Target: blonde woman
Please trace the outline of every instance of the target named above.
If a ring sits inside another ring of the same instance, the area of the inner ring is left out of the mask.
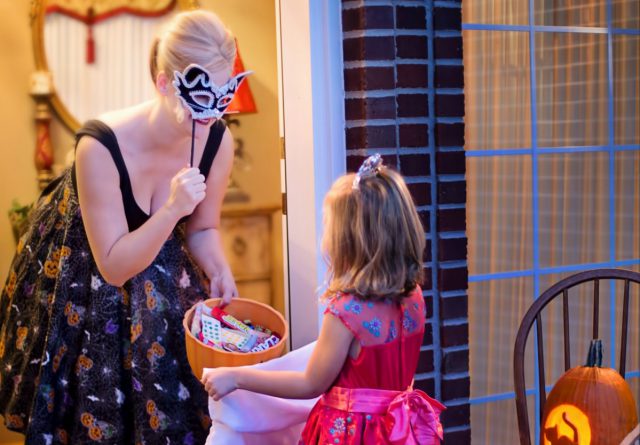
[[[46,189],[36,205],[29,231],[22,237],[0,300],[0,411],[8,428],[25,434],[27,444],[78,444],[99,442],[113,444],[203,444],[208,432],[207,394],[191,372],[186,357],[181,317],[194,302],[209,296],[221,296],[226,303],[237,293],[234,279],[222,252],[219,233],[220,210],[233,159],[232,137],[221,118],[243,76],[231,77],[235,53],[234,38],[214,13],[200,11],[179,13],[155,42],[151,52],[151,73],[157,92],[155,99],[133,107],[109,113],[87,123],[77,132],[75,164]]]
[[[216,401],[237,389],[290,399],[308,399],[322,395],[310,413],[300,439],[300,444],[343,443],[367,445],[417,443],[425,445],[439,444],[443,433],[438,417],[444,406],[420,391],[410,389],[417,364],[423,337],[425,320],[425,302],[419,285],[422,275],[422,258],[425,245],[424,232],[406,185],[399,174],[383,166],[379,154],[367,159],[357,174],[346,175],[336,181],[326,197],[324,206],[325,226],[322,245],[329,264],[328,288],[325,295],[328,303],[318,340],[304,371],[269,371],[256,367],[211,369],[205,372],[202,380],[210,396]],[[264,405],[255,404],[255,411],[266,410],[277,401],[257,397]]]

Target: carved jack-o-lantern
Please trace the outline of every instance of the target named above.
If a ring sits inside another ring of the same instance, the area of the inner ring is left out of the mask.
[[[89,438],[95,441],[99,441],[101,440],[103,436],[103,432],[101,428],[99,426],[96,425],[89,427]]]
[[[154,431],[157,431],[160,427],[160,420],[158,416],[156,415],[152,415],[150,418],[149,423],[151,427]]]
[[[600,340],[592,340],[586,365],[573,368],[568,371],[558,380],[546,401],[542,425],[541,445],[617,445],[638,423],[637,409],[629,386],[616,370],[609,368],[602,368],[602,344]]]
[[[67,317],[68,324],[71,326],[77,326],[79,323],[80,319],[80,315],[77,311],[72,311]]]
[[[44,265],[44,271],[45,275],[49,278],[56,278],[58,274],[58,263],[57,261],[47,260]]]
[[[82,424],[86,427],[90,427],[91,426],[95,423],[95,419],[93,415],[92,414],[87,412],[83,412],[80,419]]]
[[[149,415],[152,415],[156,414],[157,410],[157,408],[155,402],[152,400],[148,400],[146,404],[146,410]]]

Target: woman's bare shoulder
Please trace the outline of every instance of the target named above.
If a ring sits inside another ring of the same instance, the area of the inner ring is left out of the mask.
[[[99,115],[96,119],[102,122],[110,128],[116,133],[127,132],[129,128],[141,128],[140,123],[144,121],[148,114],[148,110],[150,106],[150,102],[145,102],[139,104],[124,108],[105,112]]]
[[[96,174],[117,175],[117,171],[111,154],[107,148],[98,140],[88,135],[82,137],[77,144],[75,154],[75,164],[79,175],[86,173],[91,176]]]
[[[148,104],[145,103],[131,107],[107,112],[100,115],[97,119],[109,127],[114,134],[119,148],[121,152],[127,153],[144,143],[148,136],[147,131],[148,110],[145,108]]]

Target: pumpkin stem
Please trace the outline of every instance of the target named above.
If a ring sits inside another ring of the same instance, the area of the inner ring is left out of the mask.
[[[603,349],[602,343],[601,339],[592,339],[590,343],[586,366],[591,367],[602,367]]]

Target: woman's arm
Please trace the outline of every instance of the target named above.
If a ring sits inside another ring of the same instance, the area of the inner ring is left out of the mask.
[[[242,389],[278,397],[294,399],[307,399],[317,397],[326,391],[335,380],[343,366],[349,352],[350,346],[355,337],[334,315],[327,313],[324,317],[320,334],[318,340],[306,369],[304,372],[283,371],[266,371],[253,369],[249,367],[212,369],[203,375],[202,381],[208,393],[214,400],[218,400],[236,389]]]
[[[206,190],[206,197],[198,206],[187,222],[187,246],[196,261],[211,281],[211,297],[222,297],[227,304],[237,292],[232,274],[223,251],[219,232],[221,208],[233,163],[234,152],[233,139],[230,131],[226,129],[208,176]]]
[[[170,199],[144,224],[136,230],[129,232],[119,183],[119,174],[108,150],[98,141],[89,137],[84,137],[79,141],[76,151],[76,172],[79,201],[84,225],[92,253],[101,274],[108,283],[115,286],[121,286],[129,279],[142,271],[152,263],[179,220],[185,214],[189,214],[204,197],[204,185],[197,185],[205,179],[194,169],[183,169],[172,180]]]

